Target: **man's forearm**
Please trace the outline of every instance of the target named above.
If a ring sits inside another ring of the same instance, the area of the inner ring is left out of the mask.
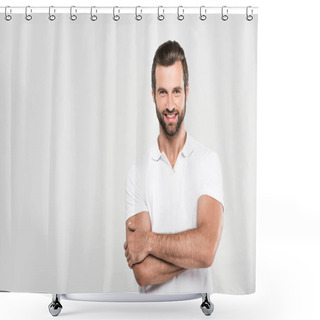
[[[125,253],[129,267],[131,268],[136,264],[143,261],[149,254],[167,262],[185,269],[211,267],[220,241],[223,225],[223,208],[220,202],[211,197],[203,194],[198,200],[197,215],[197,228],[192,229],[173,234],[158,234],[151,231],[151,223],[143,229],[136,226],[140,224],[135,221],[128,221],[127,240],[124,245]]]
[[[137,282],[140,286],[144,286],[163,283],[171,279],[177,275],[185,271],[186,269],[180,267],[168,262],[162,260],[155,257],[149,254],[142,262],[133,265],[133,269],[135,277]]]
[[[212,264],[215,252],[218,245],[217,241],[212,249],[212,239],[208,239],[205,233],[198,229],[191,229],[180,233],[172,234],[165,234],[149,233],[149,251],[151,255],[168,262],[186,269],[195,268],[201,268],[208,267]]]

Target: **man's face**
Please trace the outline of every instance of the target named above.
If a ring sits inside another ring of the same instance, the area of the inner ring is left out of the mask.
[[[171,66],[157,66],[155,71],[156,87],[156,92],[152,91],[153,101],[155,102],[157,115],[160,124],[164,132],[168,136],[174,136],[179,130],[184,119],[186,108],[186,102],[189,91],[189,85],[184,91],[183,69],[181,61],[177,61]]]

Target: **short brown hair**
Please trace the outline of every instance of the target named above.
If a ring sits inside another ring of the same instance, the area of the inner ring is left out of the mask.
[[[158,47],[154,57],[152,67],[151,73],[152,87],[154,93],[156,91],[156,87],[155,70],[158,65],[163,66],[169,66],[173,65],[177,61],[181,61],[183,69],[184,82],[184,86],[185,92],[188,85],[188,68],[186,58],[183,49],[178,42],[169,40]]]

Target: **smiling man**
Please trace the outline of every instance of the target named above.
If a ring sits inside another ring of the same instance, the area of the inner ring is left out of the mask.
[[[133,269],[134,275],[142,293],[157,293],[155,294],[213,292],[211,273],[212,266],[220,240],[223,224],[223,201],[222,178],[220,163],[215,153],[195,140],[185,129],[184,119],[186,111],[186,104],[189,92],[188,67],[183,48],[175,41],[167,41],[158,48],[155,54],[152,67],[152,95],[159,124],[159,135],[153,147],[132,166],[128,175],[126,189],[126,240],[124,247],[128,266]]]

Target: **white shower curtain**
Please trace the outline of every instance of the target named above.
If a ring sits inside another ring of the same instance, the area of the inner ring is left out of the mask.
[[[190,91],[186,107],[186,131],[195,139],[216,153],[220,160],[223,179],[224,199],[224,226],[220,243],[211,271],[213,292],[233,294],[251,293],[255,291],[256,151],[256,70],[257,14],[252,21],[247,21],[244,8],[243,14],[229,14],[228,21],[222,21],[220,13],[210,14],[205,21],[201,21],[198,14],[186,14],[182,22],[173,14],[165,15],[164,21],[159,21],[156,14],[145,14],[140,22],[136,20],[134,14],[122,14],[119,21],[114,21],[111,14],[101,14],[96,21],[90,21],[90,14],[78,14],[77,20],[71,21],[69,14],[56,14],[55,21],[49,21],[48,14],[34,14],[31,21],[26,21],[24,14],[14,14],[11,21],[0,18],[0,277],[0,290],[23,292],[74,293],[85,292],[139,292],[139,287],[124,255],[126,207],[125,203],[127,174],[133,163],[154,144],[159,133],[159,126],[151,93],[151,67],[154,54],[159,45],[169,40],[176,40],[183,48],[188,62]]]

